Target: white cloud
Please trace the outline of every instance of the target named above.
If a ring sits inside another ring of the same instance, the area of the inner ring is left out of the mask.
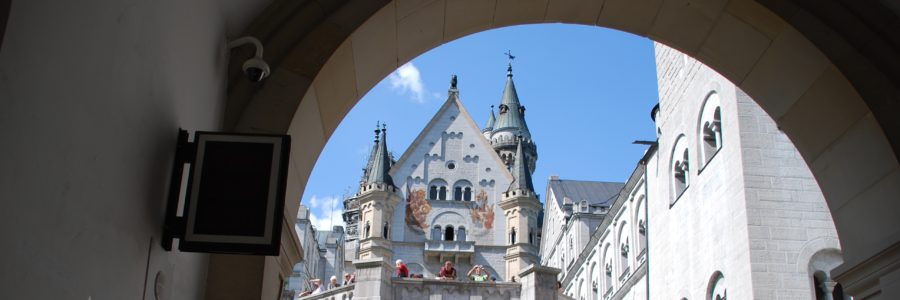
[[[322,197],[312,196],[305,205],[310,208],[310,221],[317,230],[331,230],[335,226],[346,226],[342,219],[343,204],[340,198],[336,197]]]
[[[401,94],[409,94],[412,100],[418,103],[424,103],[425,101],[426,90],[422,81],[419,69],[410,62],[401,66],[388,77],[392,89]]]

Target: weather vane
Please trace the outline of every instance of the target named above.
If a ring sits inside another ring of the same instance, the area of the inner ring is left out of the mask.
[[[511,63],[515,58],[516,57],[512,55],[510,50],[509,50],[505,53],[504,53],[508,58],[510,65]]]

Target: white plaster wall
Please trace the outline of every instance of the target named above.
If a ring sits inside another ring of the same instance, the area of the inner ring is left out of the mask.
[[[734,86],[724,78],[677,51],[657,44],[656,53],[661,112],[657,120],[662,132],[659,139],[658,155],[653,158],[648,166],[649,200],[649,279],[651,283],[651,298],[688,297],[692,299],[703,297],[709,280],[716,270],[722,272],[727,279],[729,296],[739,299],[752,299],[754,295],[752,290],[747,221],[747,210],[744,198],[744,182],[742,171],[737,105]],[[715,91],[720,95],[722,107],[723,147],[701,171],[697,146],[699,113],[703,102],[710,91]],[[670,171],[673,144],[681,134],[685,135],[690,155],[690,184],[680,198],[671,205]]]
[[[410,158],[400,162],[391,169],[395,183],[404,194],[408,189],[424,188],[427,196],[429,183],[436,179],[442,179],[448,183],[447,201],[428,200],[433,208],[426,219],[429,226],[424,234],[411,229],[405,222],[406,201],[401,201],[393,215],[394,241],[420,242],[431,238],[430,228],[436,224],[442,225],[465,226],[468,241],[473,241],[478,245],[506,245],[505,224],[503,213],[498,204],[501,198],[501,193],[507,189],[511,181],[511,175],[499,161],[494,159],[496,155],[466,112],[458,106],[454,100],[450,99],[435,116],[435,121],[430,128],[425,128],[424,136],[419,144],[413,144],[403,155]],[[491,230],[480,228],[472,222],[469,206],[473,204],[475,196],[481,189],[487,192],[488,200],[494,207],[494,219]],[[453,200],[453,184],[460,180],[468,180],[473,186],[473,202],[459,201]],[[462,217],[460,224],[447,224],[448,220],[440,219],[442,215],[448,216],[455,213]],[[455,164],[455,169],[449,170],[446,164],[452,160]]]
[[[0,57],[0,140],[4,140],[0,156],[0,233],[6,240],[0,251],[0,299],[130,299],[153,298],[153,279],[158,270],[164,272],[164,299],[201,299],[204,293],[208,255],[163,251],[159,246],[165,202],[177,129],[219,130],[225,90],[225,18],[218,1],[93,1],[14,1]]]
[[[643,261],[634,240],[638,235],[636,227],[638,216],[634,207],[640,205],[646,205],[646,201],[641,201],[646,196],[644,181],[641,175],[630,188],[624,197],[619,197],[613,205],[607,218],[611,218],[585,238],[589,239],[584,246],[576,252],[577,258],[584,256],[583,261],[575,263],[571,269],[566,269],[566,274],[562,276],[567,283],[565,287],[566,294],[577,299],[598,299],[593,296],[592,284],[597,281],[600,298],[607,292],[609,287],[606,283],[605,266],[611,260],[612,270],[612,284],[613,294],[618,294],[620,289],[627,288],[622,299],[646,299],[646,275],[640,276],[637,283],[628,288],[625,283],[638,274],[637,270],[641,265]],[[620,251],[624,236],[628,237],[630,250],[624,269],[620,264]],[[598,239],[592,243],[588,243],[595,235],[599,235]],[[610,248],[608,253],[604,252],[608,244]],[[620,236],[620,228],[626,231]],[[591,266],[596,266],[592,271]]]
[[[542,242],[540,252],[542,265],[563,269],[563,266],[559,264],[559,252],[557,249],[562,240],[563,230],[562,224],[563,224],[565,215],[561,207],[559,207],[556,196],[548,187],[544,204],[544,208],[545,218],[542,231]]]

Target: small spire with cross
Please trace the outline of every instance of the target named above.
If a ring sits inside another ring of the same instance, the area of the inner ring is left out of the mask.
[[[512,69],[511,64],[512,62],[515,58],[515,56],[511,54],[511,50],[507,50],[506,54],[505,52],[504,54],[507,56],[508,60],[508,76],[512,76]]]

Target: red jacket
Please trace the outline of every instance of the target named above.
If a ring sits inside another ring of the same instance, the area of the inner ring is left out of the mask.
[[[397,276],[400,277],[409,277],[409,271],[405,264],[401,263],[399,267],[397,269]]]

